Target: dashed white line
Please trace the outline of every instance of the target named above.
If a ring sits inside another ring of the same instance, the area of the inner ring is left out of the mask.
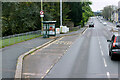
[[[102,56],[104,56],[104,54],[102,50],[101,44],[98,36],[98,39],[99,43]],[[105,58],[103,57],[104,66],[107,67],[107,64]],[[97,32],[97,34],[98,34],[98,33]]]
[[[104,59],[104,54],[102,48],[99,37],[98,38],[98,39],[100,47],[101,53],[103,57],[104,66],[107,68],[107,63],[105,57]],[[109,72],[105,73],[107,74],[107,78],[109,78],[109,80],[110,80],[110,73]],[[98,33],[97,34],[98,36]],[[109,53],[108,54],[109,56]]]
[[[111,73],[107,72],[107,77],[110,78],[110,74]]]
[[[104,56],[104,54],[102,50],[101,51],[102,56]]]
[[[108,51],[108,55],[109,57],[109,53]],[[108,48],[108,50],[109,50],[109,49]]]
[[[102,50],[101,44],[99,38],[98,39],[99,43],[101,52],[101,55],[104,56],[104,54]]]
[[[101,45],[99,38],[98,39],[100,47]]]
[[[105,68],[106,66],[107,68],[107,64],[105,58],[103,58]]]

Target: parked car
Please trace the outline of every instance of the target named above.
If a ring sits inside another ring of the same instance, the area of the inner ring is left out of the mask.
[[[102,23],[102,20],[100,20],[100,23]]]
[[[105,22],[103,22],[103,25],[106,26],[108,24]]]
[[[109,46],[109,55],[111,58],[111,60],[115,59],[116,57],[120,57],[120,35],[118,34],[114,34],[111,39],[112,40],[107,40],[107,42],[110,42],[108,48]]]
[[[117,23],[116,27],[120,27],[120,23]]]
[[[89,27],[94,27],[94,23],[92,21],[90,24],[89,22]]]

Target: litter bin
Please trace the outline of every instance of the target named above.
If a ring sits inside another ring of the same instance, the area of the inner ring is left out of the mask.
[[[56,21],[44,21],[42,22],[43,24],[43,38],[49,38],[49,36],[56,36]]]

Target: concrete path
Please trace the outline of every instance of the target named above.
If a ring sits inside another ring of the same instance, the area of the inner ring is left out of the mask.
[[[2,49],[2,78],[14,78],[16,67],[16,63],[19,56],[28,51],[31,50],[31,49],[41,45],[51,40],[52,39],[43,39],[42,37],[38,37],[40,38],[37,38],[23,42],[10,46],[6,47]]]

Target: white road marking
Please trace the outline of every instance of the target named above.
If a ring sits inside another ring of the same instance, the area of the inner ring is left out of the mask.
[[[88,28],[82,33],[85,34],[85,32],[86,32]]]
[[[107,77],[110,78],[110,74],[111,73],[107,72]]]
[[[104,54],[102,50],[101,44],[98,36],[99,46],[100,44],[101,55],[104,56]]]
[[[40,51],[44,49],[45,48],[46,48],[52,44],[64,38],[62,36],[61,38],[47,45],[40,49],[38,50]],[[31,55],[35,55],[35,52],[31,54]]]
[[[34,73],[23,73],[23,75],[28,76],[40,75],[42,74]]]
[[[103,58],[105,68],[106,66],[107,68],[107,64],[105,58]]]
[[[25,78],[30,78],[30,76],[25,76]]]
[[[71,41],[58,41],[53,44],[59,44],[70,45],[74,42]]]
[[[109,57],[109,52],[107,52],[108,54]],[[109,50],[108,48],[107,50]]]
[[[99,37],[98,36],[99,45],[100,45],[101,55],[104,56],[104,54],[102,48]],[[104,66],[107,67],[107,64],[105,58],[103,57]],[[98,35],[98,33],[96,34]]]
[[[99,43],[100,47],[101,45],[99,38],[98,37]]]
[[[50,70],[49,68],[46,72],[46,75]]]
[[[102,56],[104,56],[104,54],[102,50],[101,51]]]
[[[107,68],[107,63],[103,55],[104,55],[100,41],[99,36],[98,37],[98,39],[100,47],[101,53],[103,57],[104,66]],[[108,72],[106,73],[108,78],[110,79],[108,80],[112,80],[110,78],[110,73]],[[110,27],[114,27],[109,25],[108,25]],[[98,31],[97,34],[98,35]],[[112,31],[112,33],[113,33],[113,32]],[[109,53],[108,54],[109,56]]]

